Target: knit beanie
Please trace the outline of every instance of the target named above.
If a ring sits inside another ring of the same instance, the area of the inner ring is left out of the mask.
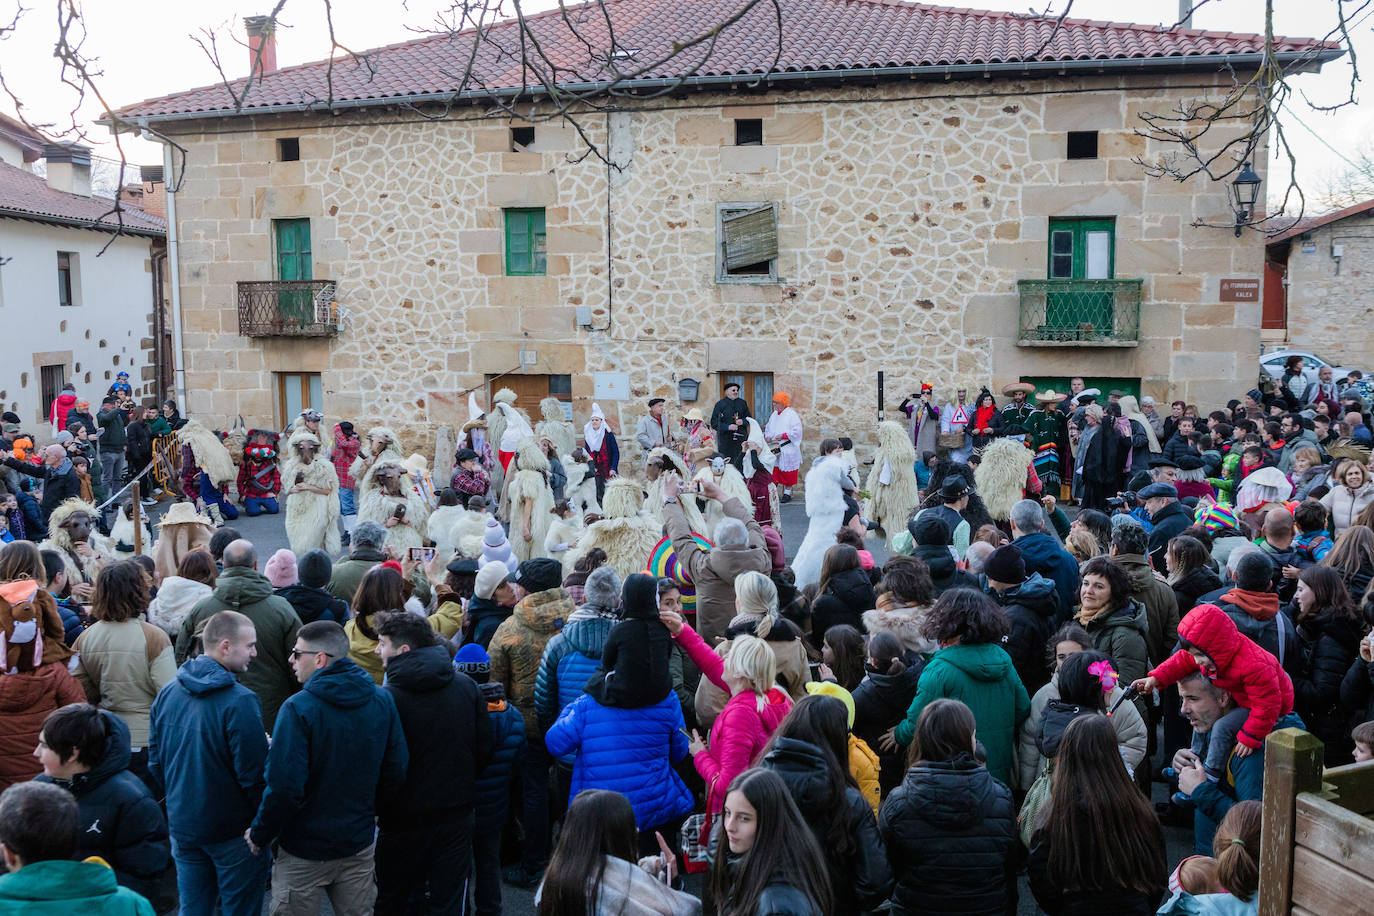
[[[320,549],[312,549],[297,559],[297,573],[300,584],[313,588],[323,588],[327,586],[332,576],[332,561],[327,552]]]
[[[984,573],[988,579],[1003,583],[1016,584],[1024,582],[1027,576],[1026,568],[1021,550],[1012,543],[996,548],[985,561]]]
[[[584,605],[608,609],[618,607],[621,589],[621,582],[614,568],[608,565],[604,565],[592,571],[587,577],[584,584]]]
[[[943,519],[931,513],[924,513],[921,517],[914,519],[908,523],[908,530],[913,539],[913,544],[917,546],[949,546],[954,542],[948,523]]]
[[[454,670],[467,675],[480,684],[486,683],[489,679],[491,661],[489,655],[478,643],[468,643],[460,648],[454,657],[453,664]]]
[[[294,584],[298,581],[297,564],[296,558],[293,552],[285,547],[276,551],[268,561],[265,567],[264,574],[274,588],[282,588]]]
[[[1226,529],[1238,530],[1240,526],[1234,511],[1231,507],[1212,503],[1207,505],[1200,504],[1195,514],[1195,522],[1203,526],[1210,534]]]
[[[828,681],[806,683],[805,688],[808,694],[832,697],[841,701],[845,706],[847,711],[848,727],[852,729],[855,721],[855,704],[851,692],[837,683]]]
[[[762,528],[766,547],[770,555],[771,571],[777,573],[787,566],[784,545],[781,535],[775,528],[770,525]]]

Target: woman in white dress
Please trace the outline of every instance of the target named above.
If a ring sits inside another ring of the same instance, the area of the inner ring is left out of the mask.
[[[846,511],[844,488],[848,469],[841,457],[842,450],[838,440],[828,439],[822,443],[822,448],[833,444],[833,453],[824,453],[814,461],[805,478],[805,506],[809,521],[807,533],[792,563],[796,587],[800,589],[809,584],[819,582],[821,566],[825,552],[836,543],[835,536],[843,525]]]

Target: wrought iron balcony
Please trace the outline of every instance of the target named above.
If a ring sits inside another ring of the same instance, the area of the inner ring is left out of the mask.
[[[239,334],[248,337],[328,337],[337,335],[339,311],[335,282],[328,280],[304,281],[246,281],[237,283]]]
[[[1138,345],[1142,279],[1108,279],[1086,280],[1044,279],[1018,281],[1020,296],[1019,346],[1133,347]]]

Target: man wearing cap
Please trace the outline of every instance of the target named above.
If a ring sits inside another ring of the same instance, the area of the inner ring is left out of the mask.
[[[562,568],[560,562],[543,557],[522,561],[513,578],[523,593],[512,614],[498,625],[487,649],[491,657],[491,680],[504,686],[507,697],[524,718],[528,747],[521,769],[524,791],[523,827],[526,840],[521,862],[504,872],[507,882],[519,887],[534,887],[547,862],[549,834],[549,787],[551,758],[544,744],[535,705],[537,675],[544,649],[577,609],[562,585]]]
[[[649,454],[654,448],[661,447],[676,449],[677,444],[664,417],[666,402],[663,397],[654,397],[648,400],[648,413],[639,420],[636,430],[636,440],[642,451],[642,463],[647,463]]]
[[[1178,492],[1175,486],[1169,483],[1153,483],[1138,493],[1153,527],[1149,536],[1149,551],[1151,563],[1158,573],[1166,575],[1165,556],[1169,541],[1180,534],[1192,524],[1192,516],[1178,500]]]
[[[933,403],[933,386],[928,383],[921,383],[919,394],[914,393],[903,400],[898,409],[909,418],[909,433],[913,442],[918,460],[928,453],[933,454],[937,451],[940,428],[940,411]]]
[[[514,573],[510,572],[504,561],[493,560],[482,563],[475,577],[473,597],[469,601],[463,628],[465,642],[478,644],[486,649],[499,625],[512,615],[515,606],[521,596],[520,590],[514,583]]]
[[[748,435],[747,420],[751,415],[748,405],[740,396],[740,385],[736,382],[728,382],[724,389],[724,395],[713,408],[709,424],[715,432],[719,452],[735,465],[737,469],[742,469],[742,444]]]
[[[802,460],[801,450],[802,424],[799,415],[790,406],[790,395],[780,391],[773,396],[773,410],[763,430],[765,441],[777,456],[772,471],[772,481],[781,491],[780,502],[791,502],[791,488],[797,483]]]
[[[1003,645],[1028,693],[1032,694],[1049,681],[1050,672],[1044,648],[1061,613],[1055,583],[1036,572],[1028,573],[1021,549],[1014,544],[1006,544],[994,550],[985,561],[986,592],[1006,613],[1011,623],[1010,633]]]
[[[971,526],[962,514],[968,505],[971,488],[961,476],[951,475],[944,480],[940,489],[941,505],[920,511],[917,515],[918,520],[929,516],[942,519],[948,527],[951,539],[948,543],[952,545],[961,559],[971,541]]]
[[[132,397],[132,389],[128,381],[129,377],[129,372],[121,370],[117,373],[115,382],[111,385],[107,391],[107,395],[114,398],[121,403]]]
[[[456,454],[455,467],[450,483],[451,487],[464,495],[464,499],[473,496],[486,496],[490,486],[490,477],[482,467],[480,455],[471,448],[459,448]]]
[[[912,556],[922,561],[928,569],[933,588],[932,596],[937,598],[944,592],[954,588],[979,588],[978,580],[958,567],[955,556],[951,549],[952,538],[949,527],[944,518],[933,514],[936,509],[922,511],[918,517],[909,522],[907,527],[912,541]]]
[[[69,429],[72,422],[79,422],[86,430],[88,435],[93,439],[98,435],[98,428],[95,420],[90,411],[90,401],[83,397],[78,397],[66,416],[64,426]]]

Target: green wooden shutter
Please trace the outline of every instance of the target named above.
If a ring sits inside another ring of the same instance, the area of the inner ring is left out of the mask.
[[[532,209],[505,209],[506,255],[506,275],[545,275],[547,270],[546,216],[544,208]]]
[[[309,219],[274,219],[274,227],[277,261],[277,279],[281,281],[309,281],[313,279],[310,223]],[[278,295],[278,307],[283,318],[296,322],[303,328],[313,320],[313,299],[311,291],[307,289],[283,289]]]
[[[1047,255],[1047,278],[1066,281],[1062,290],[1050,290],[1046,296],[1046,316],[1043,330],[1058,339],[1088,339],[1108,335],[1115,326],[1114,293],[1079,281],[1111,279],[1114,275],[1114,219],[1093,218],[1089,219],[1050,219],[1049,224],[1049,243]]]
[[[739,212],[723,215],[721,221],[724,249],[724,263],[726,271],[774,260],[778,257],[777,224],[774,207],[769,204]]]

